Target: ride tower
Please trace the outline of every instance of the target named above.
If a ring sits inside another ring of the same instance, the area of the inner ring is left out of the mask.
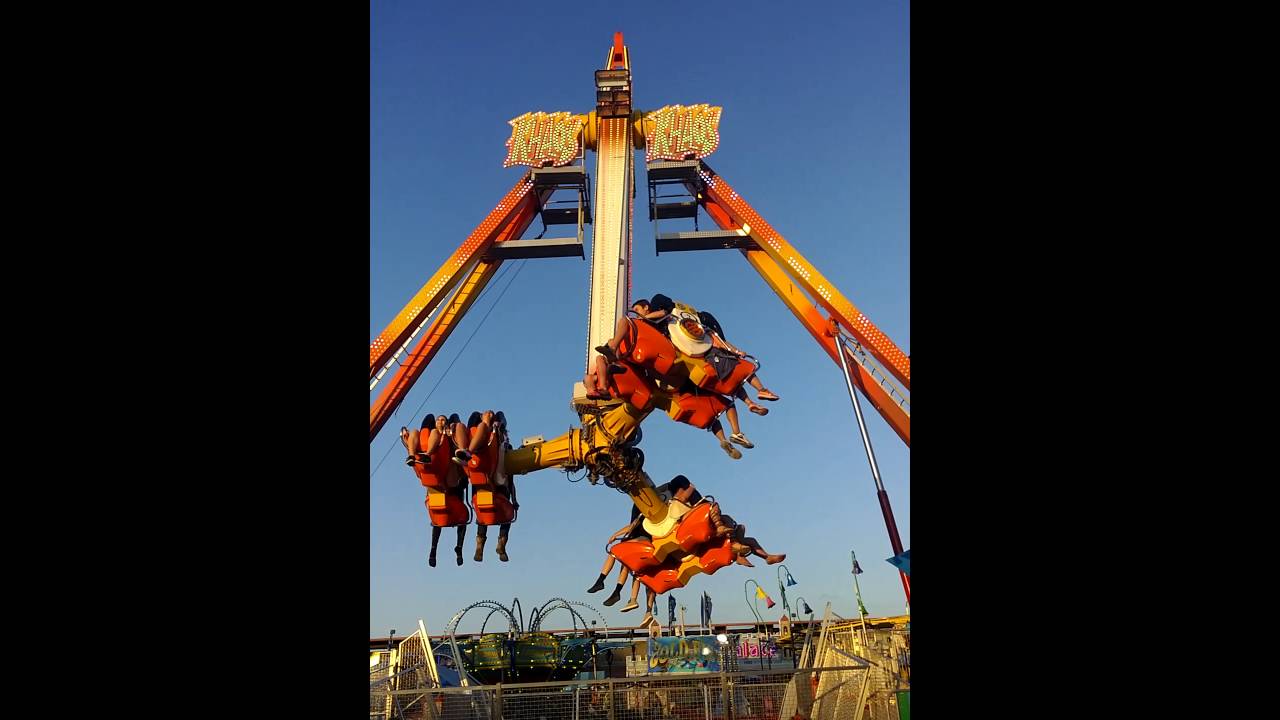
[[[502,499],[503,480],[552,467],[585,472],[588,479],[625,492],[640,510],[652,541],[627,540],[610,551],[656,593],[683,586],[698,572],[712,573],[734,561],[729,539],[716,534],[706,506],[678,511],[656,493],[638,446],[640,424],[657,409],[678,423],[712,429],[759,365],[748,355],[717,365],[707,356],[714,343],[696,308],[681,304],[658,325],[629,317],[635,188],[635,151],[645,149],[650,211],[658,253],[697,250],[732,250],[742,255],[841,370],[862,427],[859,397],[867,400],[909,447],[910,443],[910,358],[704,161],[718,146],[719,107],[670,105],[649,112],[633,108],[630,55],[620,32],[615,34],[603,67],[595,71],[596,107],[587,114],[530,112],[513,119],[505,166],[522,165],[529,169],[370,346],[370,389],[384,385],[370,409],[370,440],[374,438],[505,260],[584,256],[584,226],[593,225],[587,317],[586,370],[605,365],[606,398],[589,397],[583,382],[574,383],[571,403],[582,425],[547,441],[538,436],[518,447],[505,447],[505,424],[498,444],[470,456],[460,471],[451,462],[451,439],[406,458],[425,488],[433,527],[464,527],[474,519],[482,526],[514,522],[514,507]],[[697,217],[701,210],[719,229],[686,233],[658,233],[660,219]],[[903,551],[864,427],[863,438],[878,488],[878,497],[895,554]],[[607,344],[625,317],[625,335],[613,358],[598,359],[597,347]],[[576,236],[544,238],[551,226],[576,225]],[[585,150],[596,151],[594,189],[586,169]],[[474,508],[454,492],[459,484],[472,486]],[[675,202],[660,192],[669,185],[683,190],[684,196]],[[521,239],[538,218],[543,231],[534,239]],[[909,578],[900,574],[909,603]]]

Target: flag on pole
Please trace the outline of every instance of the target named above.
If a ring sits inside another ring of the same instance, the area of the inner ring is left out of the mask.
[[[668,594],[668,625],[675,625],[675,610],[677,604],[674,595]]]
[[[862,574],[863,570],[862,569],[857,562],[855,557],[853,564],[853,574]]]
[[[896,567],[910,578],[910,548],[897,555],[885,560]]]
[[[710,628],[712,616],[712,601],[709,595],[704,591],[701,604],[701,612],[702,624]]]

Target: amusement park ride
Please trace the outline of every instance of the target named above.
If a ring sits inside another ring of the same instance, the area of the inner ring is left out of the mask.
[[[656,409],[678,422],[702,429],[711,428],[758,366],[750,356],[736,357],[736,363],[716,365],[707,358],[712,343],[696,309],[681,303],[658,325],[629,316],[636,149],[646,150],[650,220],[709,216],[719,230],[656,234],[658,252],[723,249],[739,251],[844,373],[861,428],[862,417],[856,392],[864,396],[906,444],[910,445],[910,359],[703,160],[717,147],[720,107],[674,105],[651,111],[633,110],[629,51],[617,32],[603,68],[595,72],[597,106],[588,114],[530,112],[513,120],[505,166],[526,165],[530,168],[370,345],[370,389],[384,385],[370,409],[371,443],[505,260],[571,256],[584,257],[583,225],[593,225],[586,362],[589,371],[623,318],[624,337],[607,363],[608,397],[599,400],[580,382],[574,385],[571,403],[582,423],[561,436],[512,449],[499,439],[456,466],[451,438],[444,437],[431,453],[408,458],[427,493],[426,504],[434,528],[464,526],[473,520],[482,527],[512,523],[517,513],[507,494],[508,478],[552,467],[585,471],[588,479],[626,493],[644,516],[643,526],[652,539],[623,540],[609,550],[656,594],[684,586],[697,573],[711,574],[735,560],[730,537],[717,537],[704,502],[690,509],[663,501],[643,467],[644,455],[638,447],[641,423]],[[904,552],[864,427],[863,439],[895,556]],[[523,239],[524,232],[540,217],[544,225],[576,226],[576,237]],[[593,193],[584,155],[587,148],[596,152]],[[473,512],[455,486],[471,483]],[[900,576],[909,603],[909,577]],[[427,444],[428,429],[423,428],[420,449]],[[674,187],[678,195],[658,194]]]

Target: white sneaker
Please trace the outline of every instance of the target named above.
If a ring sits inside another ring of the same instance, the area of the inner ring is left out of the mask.
[[[754,447],[753,443],[747,439],[745,435],[739,432],[740,433],[733,433],[730,437],[731,441],[746,448],[750,449]]]
[[[633,600],[628,602],[628,604],[621,608],[620,607],[620,612],[627,612],[638,608],[639,606],[636,601]]]

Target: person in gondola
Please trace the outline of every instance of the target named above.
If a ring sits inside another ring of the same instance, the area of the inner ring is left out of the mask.
[[[724,338],[724,332],[718,321],[709,311],[699,311],[699,320],[711,339],[712,347],[705,356],[719,375],[725,375],[731,372],[741,358],[748,356],[745,352],[729,344]],[[730,440],[749,449],[755,445],[742,433],[736,407],[730,399],[730,404],[725,413],[731,428]],[[762,416],[767,415],[769,410],[751,400],[743,386],[739,386],[734,393],[734,397],[741,399],[752,413]],[[759,399],[769,401],[777,401],[780,397],[764,387],[758,375],[753,373],[746,381],[756,388]]]
[[[748,567],[755,567],[746,557],[750,555],[755,555],[765,560],[767,564],[771,565],[783,562],[787,554],[769,554],[755,538],[746,536],[746,524],[737,523],[730,515],[720,513],[718,503],[712,503],[710,518],[712,522],[717,528],[717,536],[728,535],[732,541],[731,546],[736,562],[741,565]]]
[[[619,345],[629,332],[630,319],[625,316],[618,319],[614,337],[604,345],[594,348],[597,354],[593,358],[590,368],[584,378],[584,384],[587,389],[589,399],[607,399],[610,395],[608,387],[608,365],[618,361],[617,350]],[[637,319],[647,321],[666,335],[665,320],[674,308],[674,302],[665,295],[657,294],[652,301],[643,299],[636,300],[631,307],[631,311]]]
[[[680,474],[666,483],[655,487],[656,494],[668,505],[668,514],[677,520],[681,518],[695,505],[703,500],[703,496],[685,475]],[[646,614],[639,625],[644,626],[657,622],[653,614],[657,594],[646,585]],[[634,574],[629,603],[619,610],[625,612],[638,608],[638,598],[640,581]],[[643,521],[638,506],[633,506],[633,516]],[[646,531],[644,537],[650,537]],[[621,590],[621,583],[616,592]]]
[[[703,497],[685,476],[679,475],[669,483],[660,487],[670,487],[673,493],[669,507],[669,512],[677,513],[675,517],[681,517],[693,507],[704,500],[710,504],[708,518],[716,529],[716,537],[729,536],[732,540],[731,546],[737,563],[749,567],[754,567],[745,557],[753,554],[766,560],[767,564],[776,564],[785,560],[786,554],[768,554],[755,538],[746,536],[746,525],[737,523],[731,516],[720,513],[720,505],[712,499]]]
[[[493,473],[492,487],[518,509],[513,478],[505,473],[505,451],[511,449],[507,437],[505,416],[503,412],[490,410],[485,412],[473,411],[461,433],[463,444],[454,453],[452,461],[464,468],[473,454],[488,446],[496,446],[501,449],[496,453],[496,466]],[[509,559],[506,549],[511,526],[509,522],[500,525],[499,536],[495,550],[500,560],[506,563]],[[477,562],[483,562],[483,552],[487,537],[487,525],[477,525],[476,548],[473,559]],[[477,490],[473,487],[473,505]]]
[[[606,545],[611,544],[614,540],[622,541],[640,538],[650,539],[649,533],[642,528],[643,517],[639,512],[638,507],[633,506],[631,522],[611,535]],[[620,595],[630,572],[626,565],[621,565],[615,590],[601,603],[606,606],[611,606],[620,600]],[[594,593],[604,589],[604,581],[617,560],[612,554],[606,552],[606,560],[596,581],[586,592]]]
[[[465,442],[460,417],[455,413],[448,416],[443,413],[437,415],[428,414],[424,418],[419,431],[411,431],[404,427],[400,429],[401,440],[409,454],[405,462],[411,466],[416,463],[426,464],[431,455],[447,438],[457,446]],[[458,469],[451,464],[444,480],[446,493],[454,495],[465,502],[466,486]],[[437,563],[437,547],[443,527],[433,525],[431,531],[431,546],[428,559],[429,566],[435,567]],[[463,565],[462,548],[466,532],[466,524],[457,525],[457,538],[455,547],[456,565]],[[428,437],[425,446],[420,445],[423,434]]]

